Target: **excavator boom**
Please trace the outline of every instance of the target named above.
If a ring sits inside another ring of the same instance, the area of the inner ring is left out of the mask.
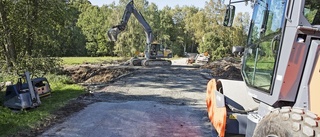
[[[118,34],[125,30],[126,27],[129,20],[131,16],[131,14],[135,14],[134,15],[141,24],[143,27],[145,31],[147,39],[147,43],[150,44],[153,39],[152,34],[152,30],[150,26],[144,18],[142,14],[135,8],[133,0],[131,0],[127,5],[125,10],[121,21],[119,25],[113,26],[108,32],[108,36],[111,41],[116,41],[117,39]]]
[[[171,61],[167,60],[159,59],[157,55],[159,50],[160,44],[151,44],[153,40],[153,36],[151,27],[150,26],[144,18],[142,14],[135,8],[133,0],[131,0],[126,6],[121,22],[117,25],[112,27],[107,33],[109,40],[113,41],[117,41],[117,38],[119,34],[123,31],[124,31],[131,16],[132,13],[135,17],[143,27],[146,35],[146,45],[144,53],[144,59],[140,59],[136,58],[131,59],[130,64],[134,65],[134,66],[138,65],[155,66],[169,66],[171,65]]]

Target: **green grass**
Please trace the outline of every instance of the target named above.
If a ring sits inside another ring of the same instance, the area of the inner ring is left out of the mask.
[[[45,119],[50,117],[53,111],[58,109],[64,106],[70,99],[75,98],[84,93],[84,89],[80,86],[75,84],[65,84],[71,82],[70,78],[65,77],[67,76],[48,75],[47,77],[50,83],[52,90],[52,94],[50,97],[42,98],[41,99],[42,104],[38,107],[33,109],[24,110],[19,113],[13,112],[9,109],[3,106],[3,100],[5,92],[3,91],[0,92],[0,103],[1,101],[0,110],[0,136],[9,136],[14,134],[18,131],[27,131],[27,130],[35,127],[41,123]]]
[[[62,60],[63,60],[63,64],[68,65],[77,65],[85,63],[100,63],[107,62],[107,63],[118,60],[126,60],[130,58],[120,57],[63,57]]]
[[[274,58],[262,58],[258,60],[257,63],[257,69],[268,70],[273,70],[274,64],[274,60],[275,62]],[[254,59],[249,59],[248,61],[247,59],[246,65],[251,67],[252,68],[253,68],[255,63]]]

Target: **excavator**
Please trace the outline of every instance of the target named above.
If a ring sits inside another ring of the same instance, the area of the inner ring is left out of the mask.
[[[217,135],[221,137],[235,135],[242,135],[248,137],[320,137],[320,29],[320,4],[319,0],[252,0],[253,8],[252,17],[248,34],[246,47],[234,47],[233,52],[241,53],[242,63],[241,73],[244,81],[233,81],[221,79],[212,79],[207,83],[206,100],[208,116],[215,130]],[[232,26],[236,8],[235,3],[244,2],[248,0],[240,1],[229,0],[223,25],[228,27]]]
[[[130,60],[130,64],[134,66],[141,66],[139,65],[148,66],[169,66],[173,63],[169,60],[160,59],[164,56],[162,55],[158,55],[159,52],[162,51],[161,48],[162,47],[159,43],[153,42],[153,37],[152,30],[150,26],[139,11],[135,8],[133,0],[131,0],[126,6],[122,19],[119,25],[114,26],[107,32],[108,38],[112,41],[116,41],[117,39],[118,34],[125,30],[131,14],[133,14],[143,27],[146,34],[146,44],[144,53],[144,57],[143,59],[137,58],[133,58]],[[172,53],[171,56],[172,58]]]

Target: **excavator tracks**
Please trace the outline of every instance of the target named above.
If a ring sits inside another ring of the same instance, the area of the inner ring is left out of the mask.
[[[142,60],[142,66],[171,66],[172,62],[170,60],[156,59],[148,59],[146,60]]]
[[[143,59],[135,58],[131,58],[130,61],[130,65],[133,66],[142,66],[142,62],[141,64],[142,60]]]
[[[158,59],[147,59],[135,58],[131,58],[130,61],[130,65],[133,66],[171,66],[172,62],[170,60]]]

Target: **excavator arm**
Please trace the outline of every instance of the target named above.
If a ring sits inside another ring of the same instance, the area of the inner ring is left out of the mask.
[[[132,58],[129,63],[135,66],[141,65],[148,66],[170,66],[172,61],[168,60],[159,59],[158,55],[158,51],[162,51],[160,49],[161,44],[152,43],[153,41],[153,37],[152,30],[150,26],[141,13],[135,8],[133,0],[131,0],[126,6],[121,22],[118,25],[114,26],[107,32],[108,36],[111,41],[116,41],[117,39],[118,34],[124,31],[131,16],[132,13],[143,27],[146,35],[146,44],[144,54],[144,59]]]
[[[153,40],[152,30],[150,26],[144,18],[142,14],[135,8],[133,0],[131,0],[126,6],[122,19],[119,25],[113,26],[108,32],[108,36],[111,41],[116,41],[117,39],[118,34],[125,30],[126,27],[130,17],[132,13],[143,27],[146,34],[146,44],[147,44],[146,48],[146,52],[149,53],[150,53],[150,47],[151,43]],[[149,55],[150,54],[145,54],[146,56],[146,58],[150,58]]]

